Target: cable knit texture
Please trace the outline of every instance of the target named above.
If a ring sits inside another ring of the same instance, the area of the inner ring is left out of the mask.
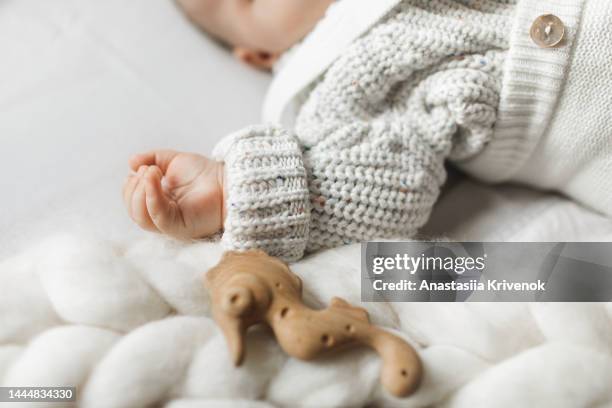
[[[502,72],[514,10],[514,1],[464,1],[460,2],[405,0],[368,33],[354,43],[331,67],[313,88],[299,114],[294,133],[271,126],[251,127],[234,136],[225,159],[229,189],[228,210],[224,240],[229,247],[243,249],[257,247],[288,260],[295,260],[308,251],[376,238],[412,237],[426,220],[445,180],[444,159],[464,160],[478,154],[491,138],[500,96]]]

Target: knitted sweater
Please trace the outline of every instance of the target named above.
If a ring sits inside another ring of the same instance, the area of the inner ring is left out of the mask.
[[[612,96],[612,25],[612,0],[517,0],[509,37],[510,44],[505,62],[497,120],[491,140],[481,153],[456,164],[473,176],[488,182],[517,182],[542,189],[558,191],[600,212],[612,216]],[[292,54],[276,74],[264,104],[264,120],[292,125],[295,111],[301,106],[301,95],[308,90],[311,83],[321,76],[355,39],[361,36],[386,13],[402,0],[341,0]],[[529,36],[541,15],[555,15],[562,23],[564,34],[562,41],[552,48],[543,48]],[[447,11],[471,4],[486,11],[495,0],[450,0],[436,3]],[[415,2],[416,8],[427,1]]]
[[[222,155],[226,165],[227,215],[223,240],[228,247],[236,249],[262,248],[272,255],[292,260],[317,249],[377,238],[405,238],[413,236],[428,218],[445,178],[444,160],[466,160],[480,153],[492,138],[501,91],[504,61],[508,49],[515,0],[484,1],[403,0],[365,34],[352,43],[307,91],[294,129],[273,125],[253,126],[236,133],[223,143]]]

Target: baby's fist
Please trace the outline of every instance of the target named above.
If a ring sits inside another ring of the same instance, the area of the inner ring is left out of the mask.
[[[166,150],[159,150],[133,156],[128,162],[133,172],[126,181],[123,192],[125,204],[131,218],[145,230],[161,232],[180,239],[201,238],[215,234],[222,229],[224,217],[223,164],[200,155]]]

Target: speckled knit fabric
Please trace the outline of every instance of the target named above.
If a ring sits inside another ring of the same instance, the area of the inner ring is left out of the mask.
[[[228,213],[223,241],[231,248],[244,249],[256,247],[288,260],[295,260],[307,252],[348,243],[378,238],[411,238],[427,219],[445,180],[444,161],[468,159],[479,153],[491,138],[501,87],[502,68],[507,48],[515,1],[491,1],[405,0],[368,33],[354,43],[330,68],[307,96],[293,131],[271,126],[252,127],[235,134],[225,159],[228,188]]]

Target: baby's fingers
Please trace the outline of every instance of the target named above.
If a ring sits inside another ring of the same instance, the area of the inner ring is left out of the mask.
[[[151,166],[147,171],[145,175],[146,207],[154,225],[162,232],[171,235],[180,237],[183,225],[181,215],[176,203],[168,198],[163,190],[161,183],[162,173],[160,169],[155,166]]]
[[[145,182],[144,176],[146,173],[146,166],[139,171],[138,182],[132,195],[131,210],[130,214],[132,219],[142,228],[148,231],[158,231],[150,216],[146,205]]]
[[[176,156],[178,152],[171,150],[158,150],[134,155],[129,160],[129,166],[134,172],[142,166],[151,166],[155,165],[161,169],[162,173],[165,173],[170,163]]]

